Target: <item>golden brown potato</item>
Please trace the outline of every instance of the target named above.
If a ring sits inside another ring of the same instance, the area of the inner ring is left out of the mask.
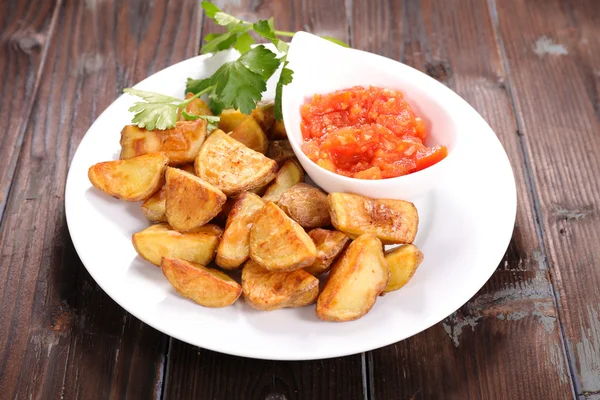
[[[259,197],[253,193],[245,192],[239,196],[232,209],[229,215],[224,233],[217,249],[216,262],[219,266],[225,269],[234,269],[240,266],[248,259],[249,255],[250,229],[254,221],[257,212],[264,206],[265,202]]]
[[[287,139],[287,134],[284,123],[283,121],[274,121],[274,122],[269,132],[268,136],[270,140],[280,140]]]
[[[242,291],[241,286],[236,282],[224,273],[215,269],[208,268],[200,264],[180,259],[165,257],[162,261],[161,268],[163,273],[167,279],[179,294],[205,307],[224,307],[233,304],[239,297]]]
[[[118,160],[98,163],[89,168],[88,173],[88,177],[93,186],[106,193],[117,198],[128,201],[135,201],[146,200],[163,186],[164,182],[164,171],[169,159],[164,153],[153,153],[126,160]]]
[[[174,128],[163,130],[148,130],[139,128],[135,125],[126,125],[121,132],[121,138],[120,143],[122,147],[120,157],[122,159],[127,159],[154,152],[163,152],[168,156],[170,165],[178,165],[193,162],[201,147],[206,137],[206,132],[207,122],[201,119],[194,121],[179,121]]]
[[[165,203],[166,193],[165,186],[164,186],[146,200],[144,202],[141,207],[143,215],[151,221],[158,222],[166,222],[166,217],[165,213],[166,209]]]
[[[149,227],[133,235],[132,240],[134,248],[141,257],[154,264],[160,266],[162,257],[180,258],[185,260],[199,263],[203,265],[207,265],[212,261],[222,233],[222,229],[215,225],[206,225],[199,229],[199,231],[194,233],[180,233],[173,230],[168,224],[160,223]]]
[[[332,267],[326,284],[317,301],[316,312],[320,319],[330,321],[349,321],[358,319],[367,313],[373,306],[378,296],[387,286],[390,274],[388,265],[382,250],[382,243],[372,234],[363,234],[351,243],[341,257]]]
[[[319,280],[302,270],[287,272],[270,271],[263,268],[252,260],[248,260],[244,266],[242,272],[242,288],[245,300],[254,308],[259,310],[270,311],[287,307],[301,307],[314,303],[318,295],[319,287]]]
[[[215,130],[207,139],[201,149],[195,163],[196,175],[218,188],[228,196],[234,196],[240,193],[265,185],[275,177],[277,170],[277,163],[261,154],[247,147],[219,130]]]
[[[304,228],[313,228],[331,225],[331,221],[326,194],[316,187],[303,183],[299,183],[284,192],[279,200],[278,205],[283,211]]]
[[[250,233],[250,257],[264,268],[277,271],[292,271],[312,265],[316,257],[316,248],[312,240],[299,224],[291,219],[272,202],[269,202],[258,212]]]
[[[246,119],[249,115],[244,114],[237,110],[229,109],[224,109],[220,115],[220,119],[218,124],[218,128],[227,133],[232,131]]]
[[[250,192],[262,197],[263,196],[270,185],[270,183],[267,184],[247,191]]]
[[[275,120],[274,113],[274,101],[262,101],[257,104],[256,109],[252,111],[251,115],[260,125],[264,132],[268,132],[271,128]]]
[[[373,199],[358,195],[341,193],[329,193],[328,200],[332,224],[339,230],[354,238],[364,233],[373,233],[385,244],[403,244],[412,243],[416,235],[419,221],[417,210],[412,203],[400,200],[384,199]]]
[[[187,172],[195,175],[194,163],[193,162],[191,163],[184,164],[178,167],[179,168]]]
[[[165,175],[166,177],[166,215],[168,223],[175,229],[181,232],[188,232],[196,230],[207,223],[219,213],[227,198],[220,190],[192,174],[186,172],[180,169],[168,167]]]
[[[185,110],[188,113],[194,115],[200,115],[198,116],[205,115],[211,116],[213,115],[211,111],[209,106],[202,100],[198,98],[196,98],[186,105]],[[185,117],[179,112],[179,121],[185,121]],[[194,96],[194,93],[188,93],[185,98],[186,100]]]
[[[308,233],[315,245],[317,250],[316,261],[310,266],[303,269],[315,276],[318,276],[328,271],[334,261],[342,252],[350,239],[343,233],[338,231],[317,228],[312,230]]]
[[[284,192],[293,186],[304,181],[304,172],[299,163],[293,160],[287,160],[285,163],[277,173],[276,177],[266,191],[263,197],[263,200],[268,201],[278,202]]]
[[[294,153],[289,141],[287,140],[275,140],[270,142],[269,147],[267,151],[267,157],[274,160],[281,166],[289,159],[296,159],[295,153]]]
[[[267,153],[268,144],[268,140],[260,125],[251,116],[246,116],[246,119],[241,123],[230,133],[230,137],[242,143],[253,150],[263,154]]]
[[[211,222],[222,227],[225,227],[228,216],[232,209],[237,199],[235,198],[228,198],[224,204],[223,205],[220,212],[215,217]]]
[[[386,293],[397,290],[404,286],[412,277],[423,260],[423,254],[414,244],[408,244],[396,248],[386,252],[385,257],[388,263],[390,270],[390,280],[384,291]]]

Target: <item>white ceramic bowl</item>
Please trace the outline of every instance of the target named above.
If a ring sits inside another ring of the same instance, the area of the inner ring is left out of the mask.
[[[461,134],[457,130],[455,121],[472,112],[471,107],[455,93],[434,79],[406,65],[371,53],[342,47],[306,32],[297,32],[292,40],[288,54],[289,68],[294,71],[293,81],[284,87],[282,102],[284,121],[291,145],[304,169],[316,184],[328,192],[349,192],[377,198],[394,198],[412,201],[428,193],[453,170],[454,153],[461,142]],[[315,94],[322,94],[357,86],[369,85],[401,90],[416,114],[425,121],[428,133],[427,146],[443,144],[448,147],[448,157],[436,164],[423,170],[401,177],[377,180],[362,180],[338,175],[317,165],[306,156],[301,149],[302,140],[300,107]]]

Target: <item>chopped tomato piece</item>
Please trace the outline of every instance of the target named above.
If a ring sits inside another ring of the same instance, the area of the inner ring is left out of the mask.
[[[423,148],[417,151],[416,158],[416,167],[415,171],[419,171],[433,165],[437,163],[443,159],[447,156],[447,150],[446,146],[437,146],[432,148]]]

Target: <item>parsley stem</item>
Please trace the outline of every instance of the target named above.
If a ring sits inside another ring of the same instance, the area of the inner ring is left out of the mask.
[[[276,35],[289,37],[293,37],[295,33],[294,32],[284,31],[275,30],[274,32]]]
[[[201,96],[214,88],[214,86],[208,86],[208,87],[201,91],[197,93],[193,96],[188,99],[187,99],[178,105],[178,109],[179,108],[185,107],[188,104],[195,99],[200,97]]]

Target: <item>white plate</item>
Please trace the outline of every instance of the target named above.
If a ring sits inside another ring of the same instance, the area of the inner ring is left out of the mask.
[[[152,327],[183,341],[204,348],[230,354],[255,358],[287,360],[319,359],[353,354],[381,347],[408,338],[437,323],[468,301],[490,277],[501,260],[511,237],[516,214],[516,189],[509,161],[501,145],[487,123],[469,106],[457,97],[469,117],[456,122],[468,140],[455,151],[456,164],[454,172],[429,195],[416,203],[421,218],[416,243],[425,255],[424,261],[408,284],[400,290],[380,298],[369,313],[357,321],[342,323],[321,322],[315,315],[314,306],[265,312],[254,311],[241,299],[231,307],[219,309],[204,308],[178,295],[156,267],[138,257],[131,243],[131,235],[150,225],[141,212],[139,203],[127,203],[110,198],[92,187],[87,177],[88,168],[95,163],[118,158],[120,129],[132,119],[127,109],[135,99],[122,95],[101,114],[84,137],[75,155],[68,175],[65,198],[67,222],[76,251],[93,278],[108,295],[129,312]],[[138,84],[136,88],[182,97],[186,78],[208,76],[225,60],[234,58],[234,54],[220,54],[212,58],[199,56],[174,65],[155,74]],[[269,93],[273,93],[274,85],[270,82]]]

